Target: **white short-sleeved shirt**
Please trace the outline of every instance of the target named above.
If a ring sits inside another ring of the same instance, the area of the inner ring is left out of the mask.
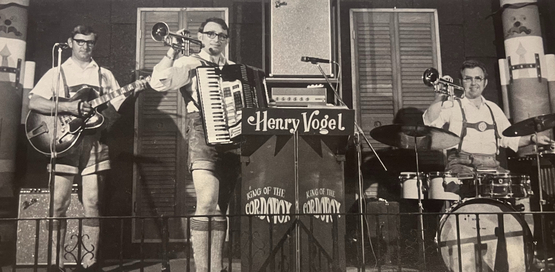
[[[196,74],[191,71],[203,65],[201,59],[210,62],[211,56],[203,50],[198,55],[198,57],[194,56],[189,56],[180,58],[175,61],[174,62],[172,67],[165,69],[160,69],[157,64],[154,68],[150,82],[150,87],[157,91],[167,91],[177,89],[191,83],[191,89],[192,91],[191,96],[197,103],[198,95],[198,91],[196,79]],[[228,60],[224,55],[220,55],[218,63],[221,69],[224,65],[235,64]],[[199,110],[191,100],[187,104],[187,113],[198,112]]]
[[[497,134],[502,138],[497,141],[500,147],[509,148],[516,152],[518,148],[520,137],[506,137],[501,133],[511,125],[504,113],[496,104],[481,97],[482,104],[478,107],[467,98],[460,99],[461,104],[456,101],[445,101],[442,105],[440,113],[437,119],[431,122],[427,122],[427,118],[423,118],[425,125],[441,128],[447,123],[450,131],[460,136],[462,131],[463,121],[462,110],[461,112],[460,104],[463,108],[467,123],[477,123],[484,121],[491,126],[494,122],[492,118],[492,112],[497,126]],[[465,152],[477,154],[495,154],[498,150],[496,144],[496,135],[493,129],[481,131],[471,128],[467,128],[466,135],[463,140],[461,150]],[[428,113],[425,111],[424,116]]]
[[[86,84],[92,87],[99,87],[99,74],[98,72],[99,66],[93,59],[83,70],[78,64],[74,62],[72,58],[69,58],[61,65],[68,87]],[[52,98],[57,90],[60,97],[65,97],[64,82],[61,76],[58,76],[58,68],[56,67],[48,70],[31,91],[29,96],[38,95],[48,99]],[[100,68],[102,80],[102,86],[105,93],[119,89],[120,87],[112,72],[104,68]],[[111,100],[110,102],[117,111],[125,99],[124,95]],[[76,93],[70,93],[70,97],[74,95]]]

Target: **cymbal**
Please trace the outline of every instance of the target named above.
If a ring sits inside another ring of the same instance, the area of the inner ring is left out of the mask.
[[[549,129],[555,127],[555,114],[546,114],[527,119],[514,124],[508,128],[504,130],[502,134],[507,137],[524,136],[529,135]]]
[[[410,149],[425,150],[440,150],[457,145],[461,139],[456,134],[439,128],[421,125],[402,125],[394,124],[392,125],[386,125],[374,128],[370,133],[373,138],[385,144],[405,149]]]

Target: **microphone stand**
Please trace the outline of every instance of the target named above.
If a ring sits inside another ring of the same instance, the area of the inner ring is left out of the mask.
[[[358,170],[358,185],[359,193],[358,206],[360,214],[360,231],[362,266],[363,272],[365,271],[366,262],[365,257],[364,249],[365,249],[364,221],[364,212],[363,214],[364,203],[363,180],[362,175],[360,169],[361,166],[362,152],[361,148],[358,146],[360,143],[357,135],[362,135],[365,141],[371,149],[385,171],[388,171],[386,167],[381,159],[364,133],[362,129],[354,119],[354,125],[356,129],[355,134],[355,143],[357,146]],[[337,90],[329,80],[326,74],[318,62],[312,61],[311,63],[316,65],[327,83],[331,88],[337,100],[343,106],[347,108],[348,107],[339,94]]]
[[[61,54],[63,49],[61,45],[57,44],[54,46],[58,48],[57,65],[57,73],[55,89],[53,93],[54,102],[53,121],[52,136],[50,149],[51,155],[49,173],[49,208],[48,212],[49,222],[48,241],[47,246],[47,266],[52,265],[51,260],[53,252],[52,243],[54,223],[52,217],[54,217],[54,198],[55,170],[57,154],[56,148],[58,117],[59,95],[59,86],[61,78]],[[59,252],[60,244],[60,235],[59,231],[61,226],[59,224],[57,230],[58,231],[56,247],[56,258],[55,265],[59,267],[61,259]]]

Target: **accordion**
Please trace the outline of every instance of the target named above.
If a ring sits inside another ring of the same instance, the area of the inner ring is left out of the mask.
[[[265,74],[263,70],[242,64],[225,65],[221,70],[219,67],[200,67],[196,69],[200,110],[204,125],[204,130],[207,144],[211,145],[228,144],[234,143],[233,139],[241,134],[242,108],[267,108],[269,101],[264,82]]]

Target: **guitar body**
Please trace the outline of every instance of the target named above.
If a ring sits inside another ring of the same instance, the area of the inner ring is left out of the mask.
[[[99,113],[99,106],[103,105],[113,99],[122,95],[126,97],[131,94],[145,89],[150,77],[138,80],[133,83],[99,96],[90,86],[84,85],[70,99],[64,98],[59,98],[59,102],[68,101],[86,101],[95,109],[91,115],[83,117],[79,117],[68,114],[60,114],[56,117],[32,111],[29,112],[26,118],[25,127],[26,136],[30,144],[39,152],[45,155],[51,155],[54,149],[59,157],[76,145],[81,138],[84,129],[95,129],[101,127],[105,119],[103,115]],[[54,144],[52,141],[55,134],[56,136]]]
[[[56,117],[39,113],[31,110],[26,117],[25,128],[26,136],[31,145],[39,152],[45,155],[51,155],[51,151],[52,139],[54,135],[54,129],[56,126],[56,137],[54,145],[56,153],[61,156],[78,142],[84,129],[94,129],[100,127],[104,121],[104,117],[95,109],[94,114],[86,117],[79,117],[67,114],[60,114]],[[89,101],[92,91],[88,89],[83,89],[79,91],[70,99],[60,97],[58,101],[63,102],[80,100],[81,101]]]

